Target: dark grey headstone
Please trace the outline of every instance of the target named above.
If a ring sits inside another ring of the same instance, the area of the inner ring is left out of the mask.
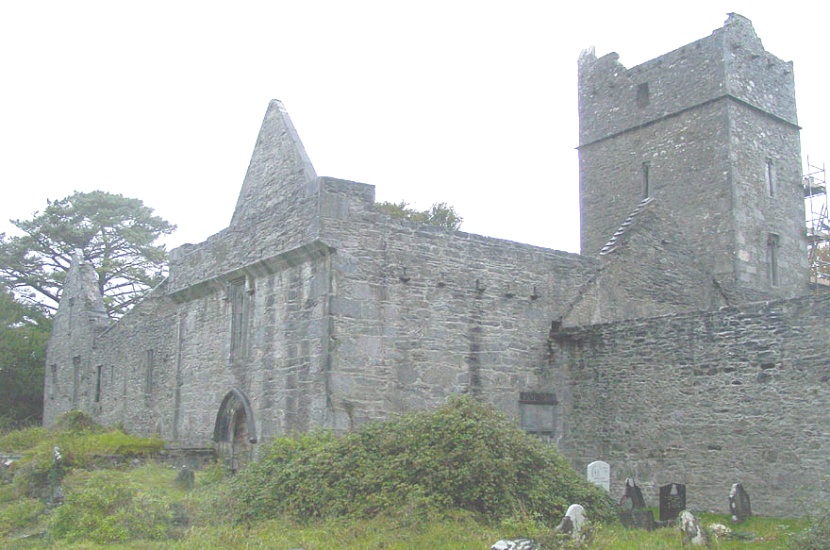
[[[636,509],[640,509],[647,508],[640,488],[631,478],[626,479],[624,493],[619,503],[620,507],[627,510]]]
[[[195,476],[194,471],[184,464],[178,472],[175,480],[175,484],[180,488],[187,490],[189,490],[193,488],[195,484]]]
[[[659,492],[660,496],[659,507],[659,520],[662,522],[670,521],[678,517],[681,511],[686,508],[686,485],[677,483],[671,483],[660,487]]]
[[[733,485],[729,495],[729,502],[730,512],[733,522],[738,523],[745,521],[752,516],[752,514],[749,496],[740,482]]]

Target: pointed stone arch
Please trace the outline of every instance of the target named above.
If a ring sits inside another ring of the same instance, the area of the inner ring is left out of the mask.
[[[251,445],[257,442],[256,427],[253,412],[247,397],[240,389],[232,388],[225,396],[220,406],[215,423],[213,439],[221,456],[228,462],[232,470],[236,471],[251,458],[252,450]]]

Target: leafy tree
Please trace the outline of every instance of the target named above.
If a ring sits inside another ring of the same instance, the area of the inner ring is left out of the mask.
[[[160,282],[166,272],[166,251],[164,246],[153,244],[160,236],[172,234],[176,227],[158,216],[140,200],[99,191],[85,193],[77,192],[61,200],[49,201],[43,213],[36,212],[31,220],[11,220],[23,233],[22,237],[0,234],[0,280],[16,292],[18,300],[43,307],[48,315],[56,310],[59,296],[74,250],[81,249],[86,260],[94,265],[106,308],[113,318],[122,315],[148,290]]]
[[[42,418],[43,384],[46,345],[50,329],[50,320],[41,314],[40,310],[27,307],[15,301],[11,293],[0,286],[0,429],[16,428],[40,422]]]
[[[407,202],[403,201],[396,203],[385,201],[376,204],[376,207],[382,212],[388,215],[413,221],[437,226],[452,230],[458,230],[463,222],[463,218],[458,214],[452,206],[448,206],[446,202],[434,203],[429,209],[421,211],[411,208]]]

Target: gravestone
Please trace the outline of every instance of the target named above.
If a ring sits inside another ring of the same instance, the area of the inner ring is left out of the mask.
[[[570,534],[573,539],[580,539],[586,520],[583,507],[578,504],[572,504],[568,509],[560,524],[555,529],[556,533]]]
[[[653,511],[648,509],[629,509],[627,510],[621,510],[619,513],[620,522],[627,528],[632,529],[641,529],[650,531],[656,528]]]
[[[659,488],[659,521],[666,522],[677,518],[682,510],[686,509],[686,485],[677,483],[670,483]]]
[[[627,510],[636,509],[641,509],[646,508],[646,506],[642,492],[638,485],[630,478],[626,478],[624,493],[619,503],[620,507]]]
[[[516,539],[514,540],[499,540],[491,546],[491,550],[538,550],[535,542],[529,539]]]
[[[653,511],[645,509],[646,505],[640,488],[632,479],[628,478],[625,485],[624,493],[619,503],[621,509],[619,512],[619,519],[626,528],[653,530],[655,526]]]
[[[587,479],[593,483],[603,488],[607,491],[610,491],[610,468],[609,464],[603,461],[594,461],[587,466]]]
[[[741,483],[735,483],[732,487],[729,496],[729,507],[733,522],[740,523],[752,516],[750,501],[749,496],[743,487]]]
[[[193,488],[195,484],[195,476],[194,471],[190,469],[187,465],[183,465],[180,470],[179,470],[175,479],[175,484],[180,488],[185,490],[189,490]]]
[[[691,512],[684,510],[680,515],[679,527],[681,532],[682,542],[683,545],[689,545],[708,546],[709,542],[708,537],[698,518],[694,516]]]

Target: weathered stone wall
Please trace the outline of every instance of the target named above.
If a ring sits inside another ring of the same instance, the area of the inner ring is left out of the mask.
[[[211,445],[217,413],[224,397],[235,387],[251,400],[259,439],[326,424],[325,358],[327,351],[328,249],[313,244],[226,274],[173,294],[160,287],[100,339],[94,358],[106,367],[99,418],[106,423],[121,422],[128,429],[143,433],[155,433],[187,445]],[[246,334],[244,350],[231,354],[231,305],[228,295],[228,284],[245,278],[247,307],[244,330]],[[148,382],[148,350],[152,353],[154,365]]]
[[[823,477],[830,451],[830,420],[826,413],[830,404],[830,324],[830,296],[810,296],[793,300],[763,303],[705,313],[680,314],[571,329],[552,335],[557,358],[554,368],[565,371],[573,401],[561,446],[576,468],[583,471],[587,464],[600,458],[612,465],[612,490],[618,498],[626,478],[631,477],[642,486],[651,506],[657,504],[657,487],[670,482],[687,483],[688,505],[694,509],[725,509],[730,485],[740,481],[752,496],[753,510],[760,514],[803,514],[805,498],[829,495]]]
[[[558,317],[597,263],[576,255],[389,218],[375,210],[368,187],[330,179],[323,185],[322,210],[330,214],[321,220],[322,238],[336,250],[333,259],[332,341],[331,387],[334,427],[342,430],[369,419],[382,418],[392,413],[435,406],[453,392],[478,392],[510,414],[518,414],[519,391],[548,391],[561,385],[547,375],[548,350],[544,341],[552,319]]]

